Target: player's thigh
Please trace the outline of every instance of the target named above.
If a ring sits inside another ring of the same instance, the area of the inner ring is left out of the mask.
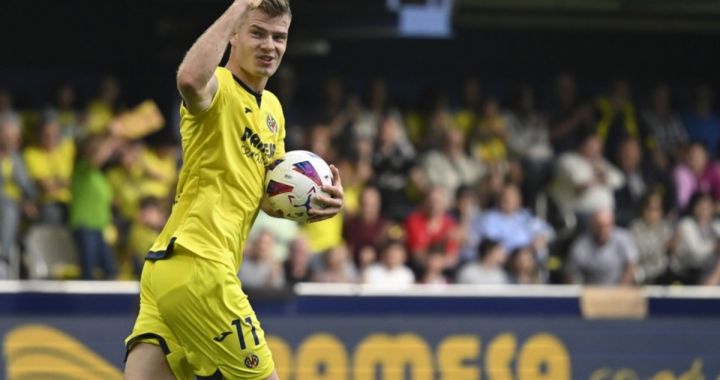
[[[124,379],[127,380],[176,380],[166,360],[164,351],[158,346],[146,343],[138,343],[129,352],[125,368]]]
[[[276,371],[272,371],[274,372],[268,377],[263,380],[279,380],[279,378]]]

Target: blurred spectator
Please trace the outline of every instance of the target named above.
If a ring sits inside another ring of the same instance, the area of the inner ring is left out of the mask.
[[[346,216],[353,216],[359,212],[361,193],[372,176],[372,171],[370,159],[361,158],[355,151],[351,154],[347,154],[340,157],[336,164],[341,174],[344,190],[344,200],[343,211]]]
[[[70,184],[76,152],[74,142],[71,138],[62,138],[61,133],[61,128],[58,120],[53,113],[48,113],[42,121],[38,129],[35,143],[24,150],[24,158],[28,173],[38,186],[41,198],[40,222],[58,224],[67,222],[67,207],[71,197]]]
[[[330,218],[317,222],[302,224],[301,226],[301,230],[308,238],[311,250],[311,251],[316,257],[321,253],[339,246],[343,243],[342,239],[343,223],[344,222],[342,214],[340,213]]]
[[[593,133],[587,133],[580,140],[580,144],[576,152],[566,152],[557,159],[555,178],[550,190],[555,201],[564,213],[569,209],[581,216],[581,222],[591,213],[600,209],[614,209],[614,191],[621,187],[624,182],[623,174],[602,156],[602,142],[599,136]]]
[[[597,133],[604,144],[604,153],[605,157],[616,157],[617,152],[615,150],[621,141],[629,137],[636,139],[641,139],[636,113],[635,107],[632,102],[630,87],[626,81],[618,80],[612,84],[608,95],[599,97],[596,102],[596,106],[599,114],[599,120],[597,126]]]
[[[428,253],[433,249],[439,249],[446,254],[446,266],[451,267],[456,265],[458,260],[459,246],[456,236],[456,223],[447,211],[447,195],[442,188],[437,187],[429,189],[420,208],[409,215],[405,222],[405,226],[407,245],[410,256],[410,264],[417,274],[423,273]]]
[[[99,93],[97,98],[92,100],[88,105],[86,111],[85,130],[79,133],[81,136],[98,134],[102,134],[108,131],[109,127],[117,112],[119,107],[118,102],[120,90],[119,85],[116,78],[112,76],[106,76],[100,83]]]
[[[478,200],[477,195],[473,188],[465,186],[461,186],[456,192],[455,197],[454,207],[450,213],[456,222],[456,227],[458,242],[460,246],[459,260],[463,262],[475,259],[475,251],[479,241],[479,237],[471,233],[472,222],[480,215],[481,211],[478,206]]]
[[[344,224],[342,236],[352,253],[353,260],[358,267],[364,267],[369,264],[366,260],[372,259],[374,261],[375,257],[364,256],[360,254],[365,247],[370,247],[377,251],[384,242],[386,238],[389,225],[388,221],[380,214],[380,210],[381,203],[380,194],[376,188],[372,187],[366,187],[361,193],[359,213],[352,217],[348,218]]]
[[[675,187],[671,178],[667,173],[656,168],[653,163],[643,160],[640,142],[634,138],[628,138],[619,143],[616,160],[625,179],[624,184],[614,192],[617,224],[624,227],[628,226],[630,222],[638,216],[638,205],[647,192],[653,191],[663,195],[663,207],[669,210],[674,209],[676,200]]]
[[[508,147],[513,156],[518,157],[523,169],[523,193],[533,204],[536,195],[545,184],[550,175],[552,167],[553,149],[550,142],[546,118],[536,109],[535,93],[531,87],[526,85],[520,89],[513,102],[513,110],[507,114],[508,138]]]
[[[473,221],[470,232],[474,236],[471,240],[478,241],[488,238],[500,243],[508,253],[518,248],[525,247],[530,247],[533,253],[539,258],[547,257],[547,245],[554,237],[554,230],[547,222],[533,215],[528,209],[523,209],[520,191],[515,184],[507,184],[502,191],[498,207],[486,211]]]
[[[400,287],[410,285],[416,281],[412,271],[404,264],[406,260],[406,250],[402,243],[394,241],[385,245],[380,252],[380,262],[369,265],[362,274],[362,279],[363,283],[379,286],[394,287]]]
[[[170,199],[175,189],[178,171],[178,165],[179,147],[173,140],[163,140],[141,150],[140,161],[144,169],[146,180],[146,189],[145,193],[163,199]]]
[[[508,137],[508,132],[507,119],[502,115],[499,103],[495,98],[488,98],[484,103],[482,116],[472,132],[470,142],[470,149],[473,156],[488,166],[495,168],[503,166],[507,157],[507,149],[506,144]]]
[[[107,171],[106,178],[112,189],[114,203],[118,209],[121,220],[121,233],[126,233],[129,225],[137,213],[140,201],[145,196],[152,195],[145,192],[144,186],[147,182],[141,159],[143,148],[142,144],[137,141],[127,143],[119,148],[119,161],[118,165],[112,167]]]
[[[397,221],[402,221],[413,208],[407,194],[411,181],[412,172],[415,166],[415,152],[412,146],[403,138],[400,125],[396,119],[387,116],[381,119],[372,161],[373,170],[375,174],[375,183],[381,195],[383,215],[388,218]]]
[[[50,107],[47,111],[57,114],[57,121],[60,127],[60,133],[63,139],[74,139],[78,131],[80,123],[79,116],[76,108],[76,97],[75,88],[69,83],[61,83],[54,89]]]
[[[127,251],[128,255],[127,259],[130,263],[134,272],[134,277],[139,278],[146,255],[165,224],[167,219],[167,214],[163,202],[156,198],[152,197],[146,197],[141,200],[139,210],[130,228],[127,247]]]
[[[631,224],[630,229],[637,247],[639,255],[634,281],[638,284],[652,284],[659,280],[667,271],[668,257],[673,240],[673,229],[670,223],[664,218],[662,196],[656,192],[651,192],[645,196],[642,202],[641,216]]]
[[[482,95],[480,86],[481,87],[477,78],[467,78],[464,82],[462,88],[462,103],[459,108],[455,111],[454,120],[456,126],[462,131],[465,138],[469,138],[472,130],[474,129],[478,122],[478,116],[481,106]]]
[[[276,243],[273,248],[273,259],[283,261],[287,259],[290,251],[290,246],[298,237],[300,227],[297,222],[288,219],[273,217],[260,210],[251,228],[248,238],[249,242],[253,240],[263,231],[272,234]],[[303,242],[307,247],[307,238],[303,236]]]
[[[423,284],[438,285],[448,284],[449,282],[448,278],[445,274],[447,266],[445,255],[442,251],[436,250],[431,250],[427,257],[425,268],[425,272],[421,276],[418,282]]]
[[[673,176],[677,190],[677,204],[680,209],[684,209],[687,205],[692,195],[698,191],[709,192],[715,200],[720,200],[720,164],[709,162],[706,146],[699,142],[693,142],[688,147],[683,160],[674,169]]]
[[[613,214],[609,209],[599,209],[593,213],[590,230],[579,237],[572,245],[566,265],[566,273],[568,282],[577,284],[613,286],[618,285],[629,285],[634,283],[634,273],[638,257],[638,250],[630,234],[625,230],[615,225]]]
[[[112,218],[112,189],[101,169],[119,148],[122,142],[117,137],[101,135],[94,135],[81,142],[71,181],[71,201],[69,211],[70,223],[80,258],[82,279],[96,279],[95,271],[98,266],[103,272],[101,278],[108,279],[114,278],[117,270],[116,259],[113,252],[106,242],[103,233],[111,224]]]
[[[329,250],[323,254],[324,261],[323,266],[319,271],[315,273],[313,281],[317,282],[330,283],[354,283],[357,279],[357,272],[350,258],[348,248],[344,245],[339,245]]]
[[[554,151],[559,154],[571,150],[575,149],[579,142],[578,137],[579,131],[584,130],[594,126],[593,110],[589,105],[582,102],[578,95],[577,85],[574,77],[568,74],[561,74],[556,80],[554,88],[554,97],[551,108],[550,117],[550,138]]]
[[[0,88],[0,118],[4,118],[15,114],[13,107],[13,100],[12,96],[10,92],[4,89]]]
[[[714,94],[712,89],[709,85],[705,84],[698,87],[696,90],[692,107],[689,111],[684,114],[684,120],[688,135],[691,140],[702,142],[707,150],[710,158],[714,160],[718,155],[718,144],[720,144],[720,117],[713,111],[714,103]]]
[[[650,107],[642,113],[643,128],[645,137],[645,144],[653,154],[655,162],[662,167],[666,167],[677,159],[679,152],[679,148],[686,144],[688,140],[686,129],[680,117],[672,109],[670,87],[664,83],[656,86],[653,92]]]
[[[36,190],[27,172],[25,164],[19,151],[21,142],[19,121],[12,113],[0,114],[0,279],[17,278],[19,274],[19,252],[15,249],[21,218],[21,210],[34,217],[37,211],[32,203],[36,197]]]
[[[512,251],[507,259],[506,268],[509,278],[509,282],[515,284],[539,284],[543,283],[543,277],[541,273],[541,269],[538,263],[536,256],[530,247],[525,246],[517,248]]]
[[[283,287],[285,279],[281,265],[273,257],[273,247],[275,244],[272,234],[262,230],[258,235],[255,240],[251,242],[245,252],[242,265],[240,269],[239,276],[243,288],[254,289],[279,289]]]
[[[313,272],[310,265],[311,254],[309,249],[309,245],[306,236],[299,234],[289,243],[289,252],[287,258],[283,264],[286,285],[291,287],[297,283],[302,282],[310,282],[313,278]]]
[[[670,258],[670,264],[673,280],[679,281],[685,284],[699,284],[709,273],[713,267],[719,252],[718,240],[720,236],[720,222],[714,216],[713,198],[707,193],[697,192],[692,196],[687,209],[687,214],[679,220],[676,228],[677,242]]]
[[[455,194],[458,187],[463,186],[473,186],[484,173],[484,168],[482,163],[466,154],[464,148],[464,138],[462,132],[456,128],[449,128],[444,131],[440,141],[441,150],[431,150],[424,154],[420,159],[420,166],[427,186],[436,187],[443,187],[447,194]]]
[[[457,275],[457,283],[462,284],[472,284],[495,285],[510,283],[508,277],[503,268],[506,256],[506,252],[500,243],[491,239],[484,239],[478,247],[476,260],[472,262],[467,263],[461,267]]]

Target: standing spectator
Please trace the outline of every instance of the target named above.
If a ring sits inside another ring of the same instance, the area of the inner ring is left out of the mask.
[[[109,279],[114,278],[117,272],[116,258],[113,252],[104,239],[103,233],[106,228],[111,225],[112,215],[112,189],[101,169],[121,145],[121,140],[113,136],[96,135],[86,138],[80,145],[79,153],[71,180],[71,191],[72,197],[69,210],[70,223],[80,258],[82,278],[88,280],[96,278],[95,271],[98,266],[103,272],[102,278]]]
[[[596,102],[596,106],[599,114],[599,120],[597,126],[597,133],[604,143],[604,153],[605,157],[615,157],[617,152],[613,151],[619,146],[619,142],[629,137],[637,139],[641,139],[635,108],[631,99],[631,93],[629,85],[624,80],[617,80],[612,85],[608,95],[599,97]]]
[[[689,202],[687,215],[680,219],[676,228],[677,242],[670,258],[670,267],[674,279],[685,284],[699,284],[711,271],[718,256],[720,233],[720,222],[714,216],[713,199],[708,193],[696,192]]]
[[[582,130],[594,127],[594,120],[592,107],[582,102],[579,97],[576,81],[570,74],[561,74],[556,80],[554,90],[554,97],[551,108],[550,117],[550,139],[553,149],[557,153],[563,153],[575,149],[578,144],[578,133]]]
[[[632,223],[630,229],[639,252],[638,262],[635,274],[635,283],[640,284],[654,284],[667,272],[668,254],[672,245],[673,231],[671,224],[664,218],[662,196],[655,191],[646,195],[643,199],[641,217]]]
[[[487,98],[484,103],[482,116],[477,124],[471,134],[470,145],[471,152],[474,157],[492,169],[502,167],[506,164],[507,154],[508,124],[507,118],[502,113],[498,101],[494,98]]]
[[[462,284],[473,284],[496,285],[509,283],[508,277],[503,267],[506,257],[506,252],[500,243],[491,239],[484,239],[478,247],[476,260],[465,264],[460,269],[457,276],[457,283]]]
[[[650,108],[642,112],[642,121],[645,137],[645,146],[653,153],[654,161],[662,167],[665,167],[678,158],[679,148],[686,144],[688,140],[686,129],[680,117],[671,109],[671,94],[669,85],[663,83],[656,86],[653,92]]]
[[[459,186],[473,186],[484,173],[484,168],[481,162],[469,156],[465,151],[465,147],[464,138],[462,132],[456,128],[447,128],[443,133],[440,144],[442,150],[431,150],[424,154],[420,159],[420,167],[428,185],[432,187],[443,187],[447,194],[454,194]]]
[[[716,201],[720,201],[720,164],[710,162],[705,145],[699,142],[693,142],[689,146],[684,156],[684,160],[677,165],[673,171],[673,175],[677,192],[677,204],[680,209],[684,209],[687,205],[692,195],[696,192],[709,192]]]
[[[454,207],[450,213],[458,225],[456,227],[458,242],[460,246],[459,253],[459,261],[464,262],[473,260],[476,255],[476,248],[479,243],[479,236],[472,233],[472,222],[479,217],[481,210],[479,209],[477,194],[472,187],[461,186],[457,191],[455,197]]]
[[[4,118],[10,116],[15,115],[15,112],[13,108],[13,98],[11,93],[7,89],[0,88],[0,118]]]
[[[685,113],[684,120],[689,138],[694,141],[698,141],[703,143],[711,159],[717,158],[720,141],[720,118],[713,110],[714,104],[714,94],[712,89],[708,84],[703,84],[696,89],[693,106],[692,109]]]
[[[166,208],[162,200],[152,197],[146,197],[141,200],[138,213],[133,221],[129,232],[127,248],[128,257],[125,262],[129,261],[133,269],[135,279],[140,277],[145,258],[152,245],[159,234],[167,220],[167,215]]]
[[[343,238],[351,251],[355,264],[359,267],[363,267],[369,264],[366,260],[376,258],[360,254],[363,249],[369,247],[376,251],[378,250],[385,239],[387,230],[389,223],[380,213],[380,207],[381,203],[380,194],[376,188],[372,187],[366,187],[361,194],[359,211],[357,215],[349,218],[344,224],[343,233]]]
[[[57,114],[57,121],[60,126],[60,132],[63,139],[74,139],[78,131],[80,121],[76,107],[76,95],[74,87],[68,83],[62,83],[54,89],[52,103],[48,111]]]
[[[19,275],[19,257],[15,248],[16,241],[21,219],[21,209],[32,217],[37,211],[30,202],[36,198],[36,191],[26,170],[25,165],[19,151],[21,141],[20,136],[20,127],[17,118],[12,114],[0,115],[0,279],[15,278]]]
[[[240,269],[239,276],[243,288],[254,289],[281,289],[284,285],[285,278],[283,274],[281,265],[273,258],[273,247],[275,243],[273,235],[263,230],[250,245],[244,254],[243,263]]]
[[[676,202],[675,186],[669,175],[655,167],[652,162],[643,160],[640,142],[632,137],[622,141],[617,151],[617,156],[616,160],[625,179],[624,184],[614,192],[617,224],[624,227],[628,226],[630,222],[638,216],[638,205],[648,192],[656,192],[663,195],[663,207],[669,210],[673,209]]]
[[[441,250],[445,253],[447,267],[452,267],[457,264],[459,247],[455,234],[455,222],[447,211],[447,196],[442,188],[433,188],[428,191],[420,208],[409,215],[405,222],[405,227],[408,250],[410,254],[410,264],[417,274],[423,273],[427,255],[431,249],[436,248]]]
[[[86,112],[85,130],[79,133],[81,136],[98,134],[102,134],[108,131],[119,107],[118,102],[120,91],[120,87],[116,78],[112,76],[107,76],[101,80],[98,97],[94,99],[88,104]]]
[[[516,284],[539,284],[543,283],[543,278],[540,267],[533,251],[530,247],[520,247],[513,250],[507,259],[506,268],[511,283]]]
[[[372,164],[375,175],[375,183],[381,195],[383,215],[391,220],[402,221],[412,209],[412,205],[407,195],[408,188],[411,183],[411,178],[415,165],[415,153],[413,147],[403,138],[398,121],[391,117],[384,117],[380,124],[372,160]]]
[[[362,274],[363,283],[380,286],[399,287],[411,285],[416,281],[412,271],[404,264],[406,260],[406,252],[405,248],[400,242],[392,241],[385,245],[381,250],[380,256],[381,262],[372,264],[366,268]]]
[[[634,283],[634,274],[638,256],[638,252],[631,235],[625,230],[615,225],[612,211],[608,209],[601,209],[593,212],[590,230],[579,237],[572,245],[566,268],[566,273],[568,277],[568,282],[577,284],[610,286],[623,285],[629,285]]]
[[[560,207],[561,211],[566,212],[568,208],[573,211],[581,217],[581,222],[585,221],[589,214],[600,209],[614,209],[614,191],[621,187],[624,182],[623,174],[602,156],[602,141],[598,135],[593,133],[587,133],[580,139],[581,143],[576,152],[566,152],[558,158],[556,169],[555,178],[551,186],[551,193],[555,201]]]
[[[72,175],[75,156],[75,146],[73,140],[69,138],[62,138],[60,125],[58,119],[52,114],[48,114],[39,126],[36,143],[26,148],[23,155],[30,176],[37,184],[41,194],[40,222],[60,224],[67,222],[67,206],[71,198],[70,187],[70,180]]]
[[[526,209],[522,208],[521,194],[517,186],[513,184],[506,184],[501,193],[499,207],[488,210],[472,222],[471,233],[476,237],[473,241],[488,238],[500,243],[508,253],[520,247],[529,247],[538,258],[543,258],[547,256],[547,245],[554,237],[554,230],[547,222],[533,215]]]
[[[468,78],[463,82],[462,103],[459,108],[455,111],[454,118],[455,125],[462,131],[465,138],[469,138],[472,130],[474,129],[479,120],[478,115],[481,107],[482,93],[480,84],[477,78]]]

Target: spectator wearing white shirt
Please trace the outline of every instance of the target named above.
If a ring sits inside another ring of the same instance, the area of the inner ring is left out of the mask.
[[[711,270],[718,257],[720,233],[720,221],[713,217],[714,210],[712,198],[708,193],[696,192],[690,199],[687,215],[680,219],[676,228],[677,242],[670,258],[670,266],[674,279],[686,284],[698,284]]]
[[[414,273],[404,264],[407,257],[406,249],[402,243],[397,241],[393,241],[385,245],[381,251],[381,262],[372,264],[365,269],[362,277],[364,283],[373,285],[392,286],[405,286],[413,284],[415,281]]]
[[[483,239],[478,248],[477,253],[477,260],[466,264],[459,270],[457,277],[457,283],[464,284],[476,284],[491,285],[508,284],[510,281],[507,274],[503,268],[506,255],[505,250],[499,242],[491,239]]]

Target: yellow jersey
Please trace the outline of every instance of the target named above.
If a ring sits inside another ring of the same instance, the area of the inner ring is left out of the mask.
[[[257,94],[225,68],[217,68],[214,74],[219,86],[210,105],[206,110],[192,115],[184,106],[180,108],[183,164],[179,177],[174,205],[169,220],[151,248],[148,259],[158,259],[164,257],[174,244],[178,244],[199,256],[223,263],[231,263],[237,272],[241,264],[244,244],[259,209],[264,192],[264,182],[267,166],[284,155],[285,120],[279,100],[267,90]]]
[[[52,192],[43,195],[43,202],[56,202],[67,203],[71,200],[70,183],[74,166],[76,150],[75,145],[72,139],[63,139],[54,151],[49,152],[39,147],[33,146],[27,147],[24,151],[24,159],[30,177],[36,180],[44,180],[59,179],[65,182],[66,185]]]

